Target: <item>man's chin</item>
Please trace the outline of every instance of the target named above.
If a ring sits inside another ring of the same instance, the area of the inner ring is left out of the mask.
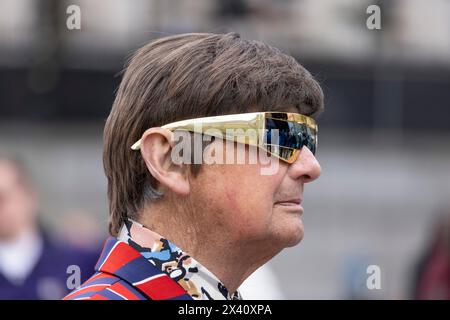
[[[299,244],[303,238],[303,229],[302,232],[296,237],[291,239],[293,240],[289,241],[287,245],[285,246],[288,247],[293,247]]]
[[[293,247],[299,244],[303,238],[304,234],[304,228],[302,223],[301,220],[296,223],[294,223],[290,224],[283,233],[282,235],[282,239],[280,239],[283,243],[284,247],[288,248],[289,247]]]

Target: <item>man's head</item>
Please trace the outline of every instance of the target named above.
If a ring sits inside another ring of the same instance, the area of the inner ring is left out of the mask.
[[[129,217],[136,218],[144,209],[156,205],[170,207],[175,211],[190,211],[191,218],[203,229],[209,226],[224,233],[229,239],[248,241],[273,240],[274,246],[289,246],[299,242],[303,233],[299,216],[302,210],[298,205],[302,197],[304,184],[317,178],[320,173],[320,167],[310,150],[304,147],[298,159],[292,164],[281,163],[274,175],[261,175],[261,164],[177,165],[171,161],[172,133],[159,127],[171,122],[201,117],[264,111],[282,111],[299,113],[315,117],[323,108],[323,95],[320,87],[310,74],[291,57],[282,53],[277,49],[257,41],[244,40],[235,34],[184,34],[160,39],[139,49],[130,62],[124,75],[105,129],[104,165],[107,177],[111,216],[110,230],[113,235],[117,233],[124,218]],[[141,152],[132,151],[130,146],[142,137]],[[205,147],[211,148],[218,140]],[[248,153],[255,152],[246,147]]]
[[[23,230],[29,230],[35,223],[37,207],[36,195],[31,183],[29,176],[26,169],[20,161],[12,157],[0,155],[0,239],[12,239],[20,235]]]

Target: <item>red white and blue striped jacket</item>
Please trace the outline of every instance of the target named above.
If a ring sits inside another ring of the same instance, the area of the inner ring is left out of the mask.
[[[78,288],[65,297],[64,300],[163,300],[192,300],[192,298],[180,285],[142,256],[142,254],[126,243],[111,237],[106,242],[95,268],[96,273]]]

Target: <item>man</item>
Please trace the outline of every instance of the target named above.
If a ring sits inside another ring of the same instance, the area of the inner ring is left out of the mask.
[[[20,161],[10,156],[0,154],[0,299],[60,299],[70,292],[67,282],[69,276],[67,272],[69,266],[75,266],[81,273],[73,276],[79,277],[78,282],[87,279],[96,261],[96,253],[74,247],[66,243],[59,243],[54,239],[50,238],[38,224],[38,206],[37,195],[26,169]]]
[[[139,49],[130,62],[125,72],[104,131],[104,165],[107,178],[110,210],[110,232],[113,237],[107,241],[93,277],[65,299],[241,299],[237,288],[253,272],[283,249],[297,244],[303,237],[301,204],[304,185],[318,178],[321,168],[314,155],[317,129],[313,119],[323,108],[322,89],[309,73],[291,57],[261,42],[241,39],[238,34],[183,34],[159,39]],[[246,158],[259,157],[256,163],[224,163],[216,160],[209,164],[199,164],[196,152],[188,148],[193,144],[191,138],[203,137],[200,144],[202,158],[219,160],[218,153],[234,159],[242,150]],[[223,150],[225,139],[237,148]],[[257,134],[251,138],[245,134],[253,129]],[[240,141],[236,128],[245,133]],[[180,153],[180,143],[186,141]],[[261,161],[268,156],[271,162]]]

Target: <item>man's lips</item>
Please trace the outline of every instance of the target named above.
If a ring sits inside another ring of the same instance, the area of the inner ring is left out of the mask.
[[[280,205],[293,206],[299,206],[301,204],[302,200],[303,199],[296,198],[298,199],[291,199],[279,201],[278,201],[274,203]]]
[[[301,205],[302,199],[297,199],[292,199],[274,202],[274,206],[278,206],[278,207],[288,211],[298,213],[302,215],[304,210],[302,206]]]

